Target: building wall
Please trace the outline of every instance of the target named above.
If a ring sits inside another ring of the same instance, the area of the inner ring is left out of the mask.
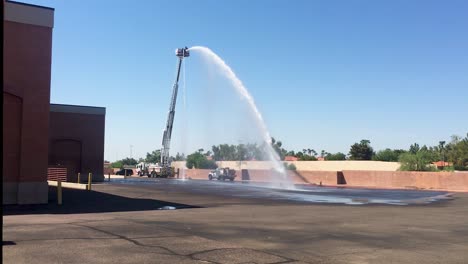
[[[328,171],[286,171],[286,178],[296,184],[311,184],[327,186],[356,187],[390,189],[409,189],[440,190],[462,192],[468,192],[468,172],[424,172],[402,171],[359,171],[352,170],[348,171],[336,172]],[[278,175],[275,177],[271,170],[248,170],[249,177],[248,181],[255,182],[273,182],[278,181]],[[186,169],[180,172],[184,173],[186,178],[201,180],[208,180],[208,175],[211,170],[201,169]],[[244,180],[240,171],[236,171],[236,181]]]
[[[359,186],[381,188],[409,188],[430,189],[456,191],[468,191],[468,173],[458,172],[425,172],[405,171],[389,172],[367,171],[343,171],[344,178],[347,186]]]
[[[67,167],[68,172],[67,181],[77,181],[77,173],[80,173],[80,182],[88,181],[88,173],[92,173],[94,181],[104,181],[104,170],[103,166],[104,160],[105,115],[105,108],[80,106],[60,105],[52,104],[50,115],[49,144],[50,148],[49,157],[49,166],[59,165]]]
[[[397,171],[401,165],[397,162],[368,161],[355,161],[347,160],[345,161],[288,161],[286,163],[295,165],[297,170],[306,171],[331,171],[354,170],[362,170],[385,171]],[[216,162],[219,167],[228,167],[232,169],[267,170],[273,168],[273,163],[269,161],[220,161]],[[185,167],[185,161],[175,161],[170,165],[181,169]]]
[[[48,190],[47,183],[49,111],[50,93],[51,65],[52,32],[53,22],[53,9],[42,8],[8,2],[4,3],[4,18],[3,25],[4,29],[3,70],[3,94],[4,98],[3,113],[3,183],[3,204],[15,204],[48,203]]]

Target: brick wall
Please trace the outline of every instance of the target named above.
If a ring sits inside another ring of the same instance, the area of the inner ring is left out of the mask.
[[[50,94],[52,40],[52,26],[36,25],[31,22],[27,23],[20,21],[25,19],[19,14],[31,14],[33,7],[26,7],[20,4],[8,2],[4,2],[3,41],[3,94],[7,101],[9,107],[4,104],[4,114],[3,129],[4,133],[3,142],[9,144],[3,151],[3,204],[27,204],[48,203],[48,189],[47,185],[49,110]],[[53,19],[53,11],[49,10],[45,19]],[[36,15],[44,14],[44,10]],[[31,9],[27,12],[22,12],[26,9]]]

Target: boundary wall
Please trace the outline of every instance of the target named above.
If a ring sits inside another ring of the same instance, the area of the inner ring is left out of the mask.
[[[287,171],[287,178],[297,184],[308,184],[328,186],[359,187],[389,189],[410,189],[439,190],[463,192],[468,192],[468,172],[420,172],[398,171],[361,171],[355,170],[333,171],[298,171]],[[236,170],[236,181],[268,182],[277,181],[281,181],[282,177],[278,175],[272,170]],[[181,170],[181,176],[185,171],[185,177],[192,179],[204,180],[208,180],[208,174],[212,170],[196,169]]]

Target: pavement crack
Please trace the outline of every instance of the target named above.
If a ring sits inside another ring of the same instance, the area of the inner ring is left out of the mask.
[[[207,250],[199,251],[192,253],[188,255],[187,256],[194,260],[201,260],[205,261],[205,260],[197,258],[196,259],[196,255],[208,253],[221,250],[250,250],[256,252],[258,252],[269,255],[284,259],[283,261],[275,262],[271,264],[275,264],[289,263],[293,262],[298,261],[298,260],[283,256],[269,252],[267,252],[260,250],[249,248],[240,248],[234,247],[236,248],[220,248]]]
[[[135,240],[122,235],[116,234],[109,231],[106,231],[98,228],[85,225],[75,224],[71,224],[73,225],[88,228],[92,230],[111,235],[129,242],[135,245],[142,247],[146,247],[159,248],[165,250],[173,255],[182,256],[186,256],[184,255],[178,254],[178,253],[168,248],[162,246],[150,245],[146,245],[139,242]]]
[[[75,238],[64,238],[46,239],[38,239],[20,240],[15,240],[15,242],[19,243],[23,242],[27,242],[44,241],[52,241],[69,240],[104,240],[121,239],[119,238],[104,238],[106,237],[98,238],[84,238],[79,237]]]

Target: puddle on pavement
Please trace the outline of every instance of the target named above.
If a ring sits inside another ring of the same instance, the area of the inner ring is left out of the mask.
[[[149,178],[132,178],[130,179],[112,179],[110,184],[151,185],[158,189],[175,190],[180,190],[188,192],[214,195],[236,197],[253,199],[257,198],[261,199],[280,200],[314,203],[344,204],[351,205],[383,204],[404,206],[405,205],[423,205],[441,201],[453,199],[450,193],[439,191],[403,190],[395,190],[355,188],[307,186],[306,185],[296,186],[295,190],[273,188],[267,184],[257,183],[231,182],[196,180],[159,179]],[[178,208],[171,209],[162,207],[160,210],[174,210]]]

